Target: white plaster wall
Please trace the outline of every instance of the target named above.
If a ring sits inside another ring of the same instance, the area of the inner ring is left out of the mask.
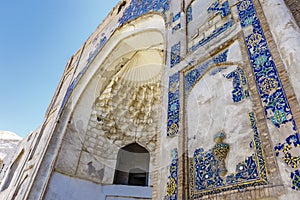
[[[208,25],[208,20],[209,18],[207,10],[212,3],[215,1],[207,0],[206,1],[200,0],[195,0],[191,5],[192,7],[193,19],[192,21],[188,23],[188,37],[191,38],[196,35],[199,33],[197,32],[205,32],[203,31],[199,31],[198,29],[206,28],[208,27],[204,24]]]
[[[77,171],[79,159],[81,153],[86,132],[89,118],[92,111],[93,100],[98,95],[100,90],[94,89],[101,86],[96,77],[95,79],[90,80],[90,84],[86,89],[83,96],[82,96],[77,104],[72,103],[73,99],[72,96],[69,100],[70,106],[69,104],[70,109],[74,110],[72,117],[69,121],[59,154],[56,163],[56,169],[63,172],[71,175],[75,175]]]
[[[47,200],[64,200],[68,199],[77,200],[100,200],[111,199],[109,200],[116,199],[120,200],[123,199],[129,200],[140,199],[151,199],[152,195],[152,187],[125,186],[121,185],[103,185],[97,184],[87,181],[82,180],[77,178],[73,178],[62,174],[57,173],[53,173],[48,188],[47,192],[44,199]]]
[[[189,157],[192,157],[194,152],[198,148],[203,148],[206,152],[215,145],[214,138],[213,140],[215,134],[221,131],[225,133],[227,138],[223,142],[230,144],[230,150],[226,160],[229,174],[235,172],[237,164],[243,161],[255,151],[248,146],[253,138],[253,132],[249,125],[248,115],[252,110],[252,104],[249,98],[237,103],[233,102],[232,97],[233,84],[232,83],[233,79],[228,79],[223,77],[235,70],[238,66],[228,66],[227,68],[213,76],[208,71],[204,76],[195,86],[188,97],[186,109],[187,117],[187,126],[189,141]]]

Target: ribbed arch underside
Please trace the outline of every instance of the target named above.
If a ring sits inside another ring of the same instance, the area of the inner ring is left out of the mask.
[[[161,90],[161,85],[164,57],[163,43],[161,35],[151,32],[145,32],[140,35],[136,35],[128,40],[122,41],[120,46],[116,49],[120,50],[126,46],[132,50],[126,54],[121,56],[114,60],[113,64],[119,65],[119,70],[114,74],[109,83],[97,99],[95,105],[95,109],[97,117],[97,121],[101,130],[105,133],[106,137],[116,142],[127,141],[136,142],[148,135],[147,140],[152,140],[157,131],[157,124],[160,117],[160,113],[158,109],[160,104]],[[147,43],[147,38],[149,38],[151,45],[143,49],[134,49],[138,44],[143,42],[140,39]]]
[[[154,167],[154,151],[157,147],[156,142],[161,120],[161,98],[162,76],[164,68],[165,57],[164,22],[160,16],[149,16],[149,18],[142,18],[122,28],[115,36],[125,35],[115,47],[111,50],[101,68],[105,68],[105,73],[109,74],[109,77],[105,77],[105,82],[100,89],[100,93],[94,101],[93,110],[90,116],[87,135],[84,144],[87,149],[93,149],[97,145],[97,152],[92,156],[98,158],[98,160],[109,160],[110,162],[104,161],[110,169],[116,168],[117,154],[120,148],[132,143],[136,143],[147,149],[150,153],[149,174],[150,178]],[[100,144],[94,144],[89,141],[97,134],[96,140]],[[149,179],[149,185],[153,185],[153,180]],[[141,28],[142,25],[147,27],[147,29]],[[134,30],[135,34],[128,34]],[[106,183],[113,183],[112,179]],[[112,37],[111,42],[115,42]]]

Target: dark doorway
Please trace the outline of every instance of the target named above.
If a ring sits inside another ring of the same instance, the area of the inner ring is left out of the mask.
[[[128,185],[145,186],[147,185],[147,172],[143,170],[136,168],[135,169],[131,169],[129,172],[129,176]]]
[[[148,184],[149,165],[150,159],[150,155],[148,151],[143,147],[136,143],[132,143],[124,147],[119,150],[117,158],[117,162],[114,177],[114,184],[130,185],[141,186],[147,186]]]

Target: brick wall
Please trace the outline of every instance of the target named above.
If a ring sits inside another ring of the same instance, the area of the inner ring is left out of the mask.
[[[300,27],[300,0],[285,0],[286,5],[288,6],[292,13],[299,27]]]

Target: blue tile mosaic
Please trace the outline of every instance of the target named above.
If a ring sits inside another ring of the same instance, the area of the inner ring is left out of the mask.
[[[181,15],[180,11],[179,13],[178,13],[172,18],[172,22],[174,22],[180,19]]]
[[[229,3],[230,2],[226,1],[225,2],[221,4],[220,5],[219,0],[216,0],[215,2],[211,4],[211,6],[207,9],[208,13],[209,13],[213,12],[215,16],[219,14],[220,14],[222,18],[230,14],[230,8]]]
[[[176,64],[180,63],[181,55],[180,56],[181,48],[181,43],[180,41],[176,44],[175,44],[171,47],[171,51],[170,66],[171,68],[175,66]]]
[[[190,91],[197,82],[201,77],[209,68],[212,65],[226,62],[227,60],[228,50],[226,50],[221,53],[217,55],[210,60],[192,69],[192,70],[185,74],[184,78],[185,90],[186,93],[189,93]]]
[[[236,103],[241,101],[249,96],[249,94],[248,90],[245,90],[244,87],[246,86],[247,82],[245,74],[243,69],[239,67],[236,67],[238,68],[225,76],[228,79],[233,79],[233,88],[234,88],[232,92],[232,96],[233,102],[237,102]]]
[[[168,102],[168,113],[167,132],[167,136],[173,136],[177,135],[179,131],[179,127],[180,99],[180,81],[179,83],[180,76],[179,72],[177,72],[169,78],[169,83]]]
[[[191,52],[196,50],[200,47],[206,44],[212,40],[213,39],[220,35],[220,34],[224,32],[228,29],[233,25],[233,20],[230,20],[227,22],[222,26],[221,26],[213,31],[213,33],[207,37],[201,40],[196,44],[191,47],[190,47],[188,51]]]
[[[275,152],[275,154],[278,158],[281,154],[283,156],[281,157],[284,162],[285,163],[289,166],[294,169],[299,168],[300,160],[300,156],[293,155],[292,150],[296,151],[295,150],[295,148],[299,148],[300,146],[299,134],[291,134],[288,138],[287,137],[285,141],[286,142],[277,144],[274,148]]]
[[[169,11],[169,0],[131,0],[130,4],[125,10],[122,16],[119,20],[119,25],[125,24],[127,22],[135,19],[141,16],[150,12],[156,12],[165,13],[168,9]]]
[[[100,51],[107,41],[107,37],[105,36],[104,35],[96,45],[95,49],[89,53],[88,59],[88,63],[90,63],[96,56]],[[97,38],[95,38],[96,40],[97,43]]]
[[[191,52],[196,50],[200,47],[206,44],[224,32],[231,27],[232,27],[233,23],[234,23],[232,19],[230,19],[223,25],[217,28],[208,36],[207,36],[188,49],[188,52]],[[213,11],[214,16],[220,14],[222,18],[229,15],[231,13],[230,8],[228,1],[226,1],[221,4],[220,4],[218,0],[213,3],[210,6],[207,10],[208,13],[212,13]],[[188,8],[187,13],[187,22],[190,22],[192,19],[192,5]],[[190,11],[188,10],[191,9]]]
[[[254,6],[252,2],[253,1],[247,0],[242,0],[238,5],[239,15],[241,23],[242,28],[243,28],[251,24],[255,19],[255,14],[256,14]]]
[[[274,148],[276,156],[278,157],[282,154],[282,160],[289,166],[294,169],[299,167],[300,161],[300,157],[291,152],[299,152],[299,150],[300,144],[299,135],[287,98],[281,82],[272,56],[269,47],[253,4],[252,0],[243,0],[237,4],[241,25],[243,28],[251,26],[253,32],[248,35],[245,38],[252,67],[255,77],[257,87],[265,110],[265,114],[268,120],[270,120],[276,127],[280,128],[287,125],[292,126],[291,135],[287,137],[284,143],[277,144]],[[296,189],[293,185],[292,188]]]
[[[242,190],[248,187],[250,187],[267,184],[267,174],[265,166],[265,161],[259,136],[256,125],[256,120],[253,112],[249,113],[250,125],[252,127],[254,134],[253,142],[253,146],[255,149],[255,153],[254,153],[236,166],[236,171],[232,174],[227,174],[222,171],[223,165],[219,157],[215,152],[216,146],[206,152],[201,148],[195,150],[193,158],[190,161],[190,194],[192,198],[199,198],[203,196],[208,195],[215,194],[231,190]],[[225,143],[221,143],[226,145],[226,149],[225,153],[229,151],[229,147]],[[221,154],[223,159],[226,159],[226,154],[224,157],[224,150]]]
[[[181,29],[181,21],[180,23],[181,12],[177,13],[172,19],[172,23],[176,23],[174,22],[178,23],[174,26],[173,24],[172,27],[173,25],[172,30],[172,34],[174,34],[174,32],[179,31],[177,30]],[[178,21],[180,22],[177,22]]]
[[[76,84],[77,83],[73,81],[69,87],[68,88],[66,93],[64,97],[61,105],[59,110],[59,114],[61,113],[67,102],[67,101],[71,95],[72,92]]]
[[[70,97],[72,92],[73,92],[73,90],[77,84],[80,79],[83,75],[87,69],[88,65],[86,65],[77,76],[71,83],[68,88],[63,100],[61,106],[59,110],[59,114],[61,113],[67,102]]]
[[[300,171],[298,170],[295,171],[291,173],[292,184],[292,188],[295,190],[299,191],[300,189]]]
[[[178,190],[178,152],[177,148],[176,148],[171,151],[172,162],[169,166],[169,173],[167,185],[167,193],[164,198],[164,200],[177,200]]]
[[[219,73],[228,68],[226,67],[218,67],[220,68],[213,69],[209,74],[210,76],[214,76]]]
[[[192,5],[188,7],[186,15],[187,15],[187,21],[188,23],[192,21],[193,19],[193,14]]]
[[[181,29],[181,23],[179,23],[173,27],[172,30],[172,35],[175,31],[179,31],[177,30]]]

